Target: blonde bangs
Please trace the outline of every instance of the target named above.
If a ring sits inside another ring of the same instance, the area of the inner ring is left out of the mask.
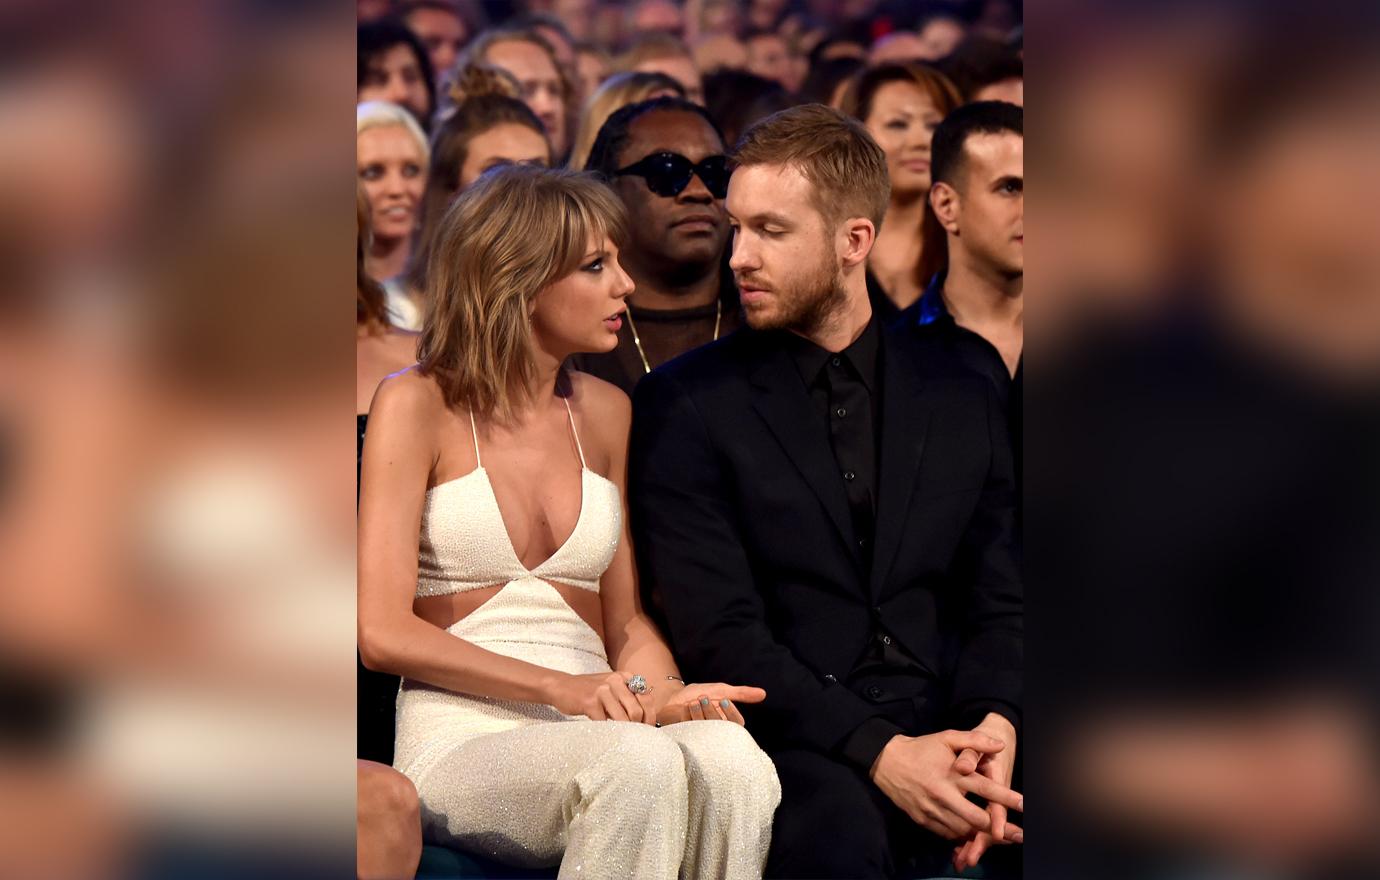
[[[449,406],[468,408],[478,416],[508,422],[526,401],[536,374],[529,313],[531,300],[546,286],[578,269],[592,239],[598,244],[606,236],[620,246],[627,238],[626,215],[621,201],[592,174],[526,166],[508,166],[488,172],[442,216],[427,271],[427,311],[419,344],[421,371],[437,381]]]

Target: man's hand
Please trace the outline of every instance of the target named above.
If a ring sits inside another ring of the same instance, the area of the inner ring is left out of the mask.
[[[992,819],[989,813],[966,799],[967,794],[974,793],[988,800],[1019,810],[1023,804],[1022,796],[984,774],[958,771],[957,755],[969,749],[984,757],[998,754],[1007,747],[1005,742],[982,731],[949,731],[919,737],[895,736],[883,748],[871,770],[871,777],[881,790],[919,825],[946,839],[957,840],[990,829]]]
[[[1009,790],[1013,774],[1016,752],[1016,732],[1010,721],[997,713],[989,713],[974,730],[1001,741],[1006,745],[999,752],[982,754],[972,749],[964,749],[955,761],[954,768],[959,773],[976,773]],[[961,871],[976,865],[988,848],[996,843],[1023,843],[1023,832],[1019,827],[1007,820],[1007,805],[997,801],[989,801],[988,808],[991,824],[987,830],[977,832],[972,838],[956,849],[953,861],[955,867]]]

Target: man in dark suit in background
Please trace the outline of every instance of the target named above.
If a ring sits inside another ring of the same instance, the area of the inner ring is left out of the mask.
[[[735,234],[731,262],[749,328],[667,364],[643,380],[635,393],[629,499],[642,576],[688,676],[761,686],[766,702],[744,710],[753,733],[775,761],[783,789],[767,870],[769,877],[861,877],[940,869],[951,854],[962,862],[992,842],[1020,842],[1021,832],[1005,815],[1024,803],[1011,788],[1022,679],[1022,591],[1012,550],[1014,499],[1007,427],[987,381],[914,333],[884,329],[872,314],[865,288],[865,262],[889,196],[884,155],[859,124],[819,104],[779,112],[751,129],[739,145],[726,205]]]

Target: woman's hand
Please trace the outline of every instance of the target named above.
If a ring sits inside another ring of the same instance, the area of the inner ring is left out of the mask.
[[[654,724],[657,718],[651,693],[640,695],[633,694],[626,685],[631,675],[617,672],[569,676],[558,688],[552,705],[565,715],[583,715],[592,720],[612,720]]]
[[[694,720],[724,720],[743,725],[744,719],[734,703],[758,703],[765,699],[766,693],[763,689],[749,686],[735,686],[722,683],[690,684],[675,691],[659,706],[654,719],[662,725]]]

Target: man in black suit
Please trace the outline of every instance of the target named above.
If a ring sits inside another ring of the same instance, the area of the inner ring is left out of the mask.
[[[751,129],[739,145],[726,205],[735,234],[731,262],[749,328],[673,361],[642,380],[635,397],[629,499],[642,577],[688,676],[761,686],[768,694],[761,706],[743,708],[750,729],[775,760],[783,791],[767,871],[770,877],[858,877],[937,869],[971,840],[1021,841],[1005,810],[1022,808],[1021,796],[1010,789],[1022,679],[1022,591],[1012,551],[1013,491],[1008,432],[988,382],[912,332],[884,330],[872,314],[864,283],[865,262],[889,196],[884,155],[859,124],[819,104],[779,112]]]

